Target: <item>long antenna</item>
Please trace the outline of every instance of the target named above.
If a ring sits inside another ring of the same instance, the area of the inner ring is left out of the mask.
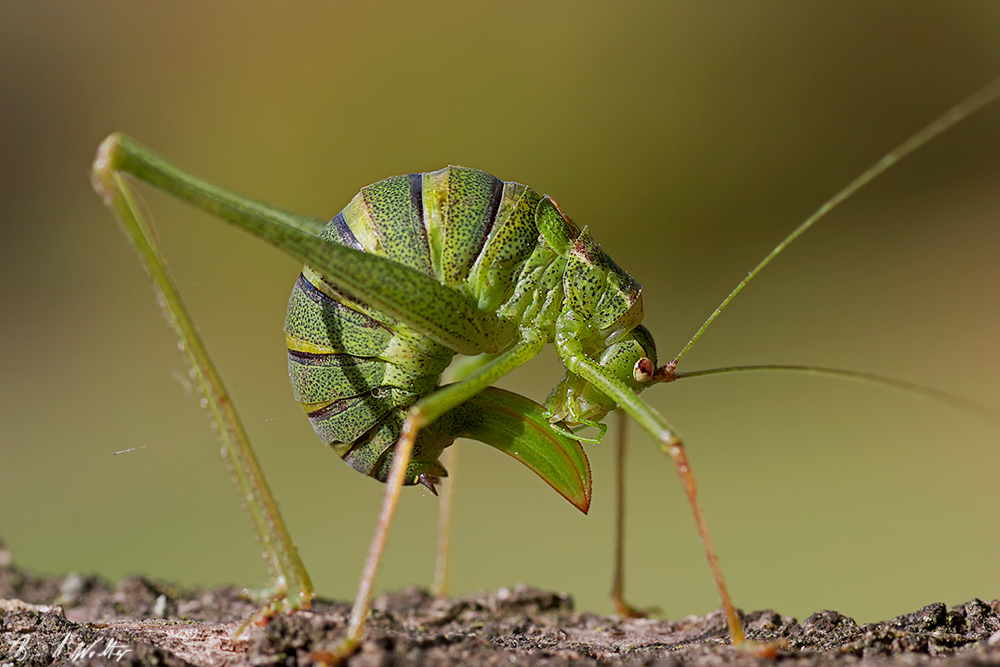
[[[674,373],[664,377],[663,382],[670,382],[682,379],[732,373],[749,372],[790,372],[831,377],[882,387],[905,394],[939,402],[988,421],[995,427],[1000,428],[1000,411],[971,400],[931,387],[911,382],[899,380],[872,373],[818,366],[777,364],[759,364],[716,368],[682,373]]]
[[[1000,97],[1000,78],[997,78],[963,101],[905,141],[874,164],[826,202],[773,249],[736,287],[721,303],[673,360],[657,371],[657,377],[671,376],[677,365],[712,322],[744,287],[785,248],[834,208],[873,180],[898,161],[967,117]]]

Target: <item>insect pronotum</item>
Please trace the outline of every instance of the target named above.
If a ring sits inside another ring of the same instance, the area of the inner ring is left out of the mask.
[[[293,289],[285,325],[293,390],[319,435],[353,468],[387,483],[382,509],[342,650],[350,652],[361,638],[378,563],[402,485],[421,483],[432,490],[446,472],[438,457],[459,436],[493,445],[525,464],[584,512],[590,505],[590,468],[574,428],[593,426],[616,408],[633,418],[673,461],[689,501],[722,602],[733,644],[744,642],[740,620],[731,601],[699,505],[694,478],[677,431],[638,396],[649,385],[678,379],[677,364],[721,311],[765,265],[824,214],[897,161],[966,116],[1000,96],[1000,80],[996,80],[903,143],[831,199],[786,238],[729,295],[678,355],[659,367],[652,335],[642,325],[641,287],[602,250],[586,227],[579,229],[552,198],[471,168],[449,167],[434,172],[393,177],[364,188],[328,225],[246,199],[185,173],[127,137],[115,133],[101,144],[93,169],[93,186],[117,215],[154,282],[168,318],[188,356],[249,515],[268,559],[276,592],[266,613],[307,607],[314,593],[225,389],[168,274],[156,241],[124,176],[129,173],[253,233],[306,264]],[[551,341],[567,371],[543,406],[490,385],[531,358]],[[440,376],[455,355],[480,355],[450,384],[440,385]],[[621,598],[619,565],[614,592],[620,611],[630,611]]]

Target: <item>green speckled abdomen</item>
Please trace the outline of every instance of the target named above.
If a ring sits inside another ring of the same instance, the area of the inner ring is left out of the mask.
[[[503,181],[476,169],[449,167],[438,171],[393,177],[363,188],[323,230],[321,237],[355,249],[380,255],[437,279],[442,284],[467,294],[482,310],[509,311],[511,321],[522,314],[530,299],[516,290],[525,272],[528,285],[552,261],[551,252],[539,258],[536,213],[541,197],[523,185]],[[409,406],[434,390],[455,352],[379,311],[342,294],[307,265],[296,282],[291,295],[285,327],[289,354],[289,372],[296,400],[302,404],[317,434],[355,469],[385,482],[393,449]],[[423,475],[433,478],[445,474],[437,457],[455,439],[444,420],[420,431],[407,477],[411,482]],[[516,336],[516,326],[499,326],[492,347],[502,348]]]

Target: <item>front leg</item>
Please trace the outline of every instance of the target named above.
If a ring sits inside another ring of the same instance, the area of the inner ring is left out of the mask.
[[[729,595],[713,544],[698,500],[696,484],[683,444],[673,427],[621,381],[608,375],[601,367],[582,352],[572,339],[557,339],[557,349],[567,369],[579,375],[617,403],[619,407],[631,416],[658,444],[663,452],[672,459],[685,490],[715,583],[719,592],[733,645],[743,644],[745,640],[741,621]]]

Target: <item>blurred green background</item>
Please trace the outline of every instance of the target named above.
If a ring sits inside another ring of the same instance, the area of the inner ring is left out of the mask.
[[[196,397],[184,393],[185,366],[136,259],[89,185],[86,169],[101,138],[120,129],[217,184],[317,217],[332,218],[360,187],[390,175],[464,163],[549,193],[645,286],[646,320],[665,358],[677,351],[730,288],[792,227],[889,149],[1000,72],[1000,5],[994,2],[766,2],[722,4],[646,2],[362,3],[4,2],[0,11],[0,532],[20,565],[40,572],[94,571],[116,580],[132,572],[189,583],[264,585],[266,572]],[[744,375],[682,382],[644,394],[684,433],[726,576],[738,606],[799,615],[830,607],[866,622],[930,604],[1000,596],[1000,432],[945,406],[873,388],[813,377]],[[909,158],[838,210],[762,274],[685,359],[682,370],[743,363],[810,363],[862,370],[917,381],[999,408],[1000,105],[993,105]],[[289,392],[282,329],[286,299],[300,267],[275,250],[143,187],[174,274],[237,402],[300,551],[322,596],[352,598],[378,508],[382,486],[348,469],[319,443]],[[580,608],[607,612],[611,554],[611,443],[588,447],[594,473],[594,505],[586,518],[511,460],[476,444],[462,443],[456,490],[454,592],[525,582],[574,594]],[[628,586],[633,604],[660,606],[673,618],[719,606],[685,502],[670,464],[637,432],[629,463]],[[431,583],[436,502],[419,488],[405,492],[377,588]],[[541,401],[560,374],[550,350],[502,384]]]

